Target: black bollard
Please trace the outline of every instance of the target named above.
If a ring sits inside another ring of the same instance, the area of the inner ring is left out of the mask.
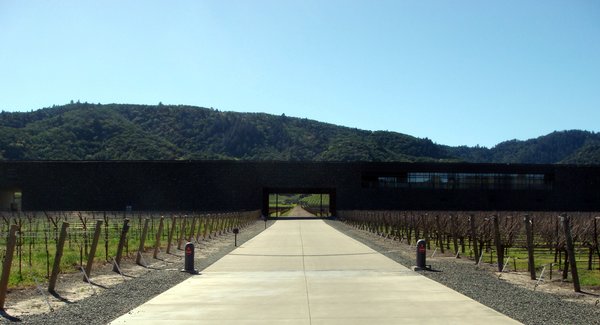
[[[189,242],[185,244],[185,267],[183,271],[194,274],[197,274],[198,272],[194,267],[194,247],[193,243]]]
[[[419,270],[423,270],[427,269],[426,264],[426,240],[421,239],[417,241],[416,260],[417,266],[416,264],[416,269]]]
[[[234,244],[236,248],[237,246],[237,236],[239,232],[239,229],[238,228],[234,228],[233,231],[235,239],[235,243]]]

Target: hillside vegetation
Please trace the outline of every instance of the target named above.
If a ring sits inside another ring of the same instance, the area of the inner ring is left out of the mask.
[[[0,160],[166,160],[221,159],[302,161],[451,161],[518,163],[563,163],[596,164],[600,161],[600,134],[577,130],[558,132],[527,141],[514,140],[501,143],[493,148],[471,147],[452,147],[436,144],[429,140],[393,132],[359,130],[305,119],[256,113],[223,112],[212,109],[187,106],[145,105],[73,103],[29,112],[0,112]]]

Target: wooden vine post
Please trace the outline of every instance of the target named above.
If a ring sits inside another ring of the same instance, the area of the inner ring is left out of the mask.
[[[156,232],[155,243],[154,249],[153,258],[156,259],[158,258],[158,254],[160,246],[160,241],[162,234],[164,226],[164,218],[165,217],[161,216],[159,224],[158,231]]]
[[[495,215],[492,217],[494,229],[494,239],[496,247],[497,254],[497,258],[498,272],[502,272],[504,261],[504,248],[502,242],[500,233],[498,216]]]
[[[563,213],[560,217],[563,225],[563,229],[565,233],[566,245],[567,252],[569,263],[571,266],[571,274],[573,279],[574,289],[575,292],[581,292],[580,284],[576,264],[576,260],[574,251],[574,247],[571,230],[571,221],[569,216]]]
[[[117,272],[120,273],[120,265],[124,246],[129,228],[129,219],[124,219],[123,227],[122,230],[117,250],[117,254],[115,260],[115,264],[113,267],[113,272]]]
[[[16,244],[16,234],[18,227],[15,223],[10,228],[7,240],[7,245],[6,252],[4,260],[2,274],[0,280],[0,310],[4,310],[4,305],[6,297],[9,279],[10,272],[12,264],[13,257]]]
[[[185,238],[185,235],[187,223],[187,217],[186,215],[181,223],[180,233],[179,236],[177,249],[180,250],[182,250],[183,242]]]
[[[593,237],[594,245],[597,255],[600,261],[600,250],[598,240],[597,225],[597,221],[598,217],[594,217],[594,230],[593,234],[594,238]]]
[[[199,242],[199,239],[202,234],[203,218],[201,215],[199,216],[198,217],[198,225],[195,237],[195,241],[198,242]]]
[[[172,241],[176,226],[177,221],[177,217],[173,216],[172,219],[171,223],[171,227],[168,235],[168,239],[166,251],[167,254],[170,254],[170,250],[172,245]]]
[[[525,228],[526,232],[526,236],[528,255],[528,268],[530,275],[531,280],[536,280],[536,273],[534,257],[534,245],[532,225],[532,221],[527,213],[524,218]]]
[[[59,238],[57,245],[55,258],[51,275],[49,282],[48,291],[51,292],[55,292],[56,283],[60,269],[60,263],[62,258],[64,246],[67,234],[67,228],[69,227],[69,223],[63,221],[62,225]]]
[[[470,227],[471,239],[473,246],[473,250],[475,257],[475,263],[479,263],[479,253],[476,230],[475,218],[474,214],[471,214],[469,218],[470,223]]]
[[[194,233],[196,228],[197,218],[196,216],[193,216],[192,220],[192,224],[190,229],[190,233],[188,238],[188,242],[192,242],[194,237]]]
[[[437,242],[436,246],[440,248],[442,255],[444,252],[444,248],[442,234],[441,226],[440,224],[439,215],[437,215],[435,216],[436,228],[436,236]]]
[[[209,224],[209,217],[208,215],[203,217],[203,230],[202,228],[203,234],[202,233],[203,240],[205,240],[207,239],[208,228]]]
[[[450,215],[451,224],[451,228],[453,240],[454,251],[454,255],[458,257],[459,248],[458,241],[457,221],[456,219],[457,217],[453,214]]]
[[[150,219],[147,218],[144,220],[144,224],[142,234],[140,238],[140,242],[136,258],[136,264],[140,265],[145,267],[146,266],[142,264],[142,253],[144,252],[145,248],[145,242],[147,235],[148,230],[148,226]]]
[[[90,278],[94,259],[100,235],[101,234],[103,221],[101,220],[97,220],[92,244],[87,258],[87,262],[85,270],[87,277],[84,275],[83,281],[87,281],[87,278]]]

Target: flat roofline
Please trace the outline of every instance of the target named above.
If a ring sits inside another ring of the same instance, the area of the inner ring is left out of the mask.
[[[600,169],[600,164],[592,165],[566,164],[531,164],[509,163],[483,163],[461,162],[382,162],[360,161],[351,162],[335,161],[283,161],[271,160],[267,161],[241,160],[1,160],[0,165],[59,164],[89,165],[94,164],[106,165],[119,164],[169,164],[180,165],[191,164],[256,165],[309,165],[316,166],[321,165],[325,166],[330,165],[347,165],[360,166],[367,169],[370,167],[380,168],[385,167],[407,167],[411,169],[415,167],[420,168],[436,168],[443,167],[457,169],[462,167],[480,169],[517,169],[521,168],[532,169],[566,169],[570,168],[587,169]]]

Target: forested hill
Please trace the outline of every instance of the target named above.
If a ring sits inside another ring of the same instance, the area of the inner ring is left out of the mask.
[[[23,113],[0,112],[0,160],[155,160],[222,159],[308,161],[455,161],[521,163],[571,163],[600,164],[600,134],[583,131],[571,131],[557,132],[527,141],[506,141],[491,149],[478,147],[452,147],[436,144],[429,140],[393,132],[359,130],[305,119],[256,113],[223,112],[211,109],[186,106],[155,106],[119,104],[99,105],[84,103],[74,103]]]

